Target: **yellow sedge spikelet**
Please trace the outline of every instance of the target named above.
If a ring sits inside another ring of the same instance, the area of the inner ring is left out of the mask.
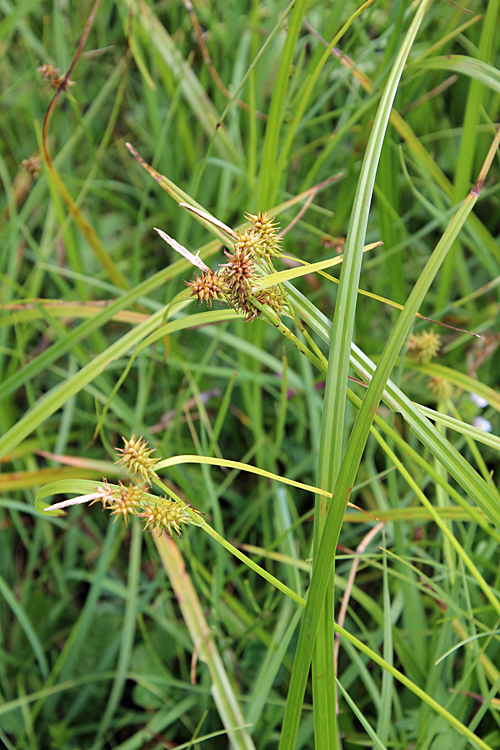
[[[449,400],[452,396],[454,391],[453,386],[446,379],[439,377],[433,377],[429,379],[427,386],[430,391],[436,396],[438,402],[445,402]]]
[[[441,346],[441,337],[432,331],[422,331],[421,333],[410,335],[407,348],[408,356],[415,360],[418,364],[427,364],[437,355]]]
[[[125,469],[127,473],[140,476],[147,484],[151,485],[153,479],[157,476],[154,468],[159,459],[151,457],[155,449],[150,449],[147,442],[141,437],[136,440],[134,433],[129,441],[123,438],[124,444],[124,448],[117,448],[116,451],[122,454],[117,463],[122,465]]]
[[[128,520],[130,515],[137,515],[137,510],[141,503],[143,496],[143,490],[142,486],[133,484],[125,485],[119,481],[119,495],[109,507],[111,514],[116,516],[115,519],[121,516],[128,526]]]
[[[146,520],[145,530],[156,530],[160,535],[165,529],[171,537],[174,529],[180,537],[181,533],[181,524],[191,524],[192,520],[185,507],[166,498],[162,498],[161,503],[144,506],[143,512],[136,514],[140,517]]]

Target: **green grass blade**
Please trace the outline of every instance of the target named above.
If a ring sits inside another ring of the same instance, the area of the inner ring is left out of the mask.
[[[485,62],[471,57],[460,55],[450,55],[441,57],[433,57],[417,63],[419,68],[439,70],[446,70],[463,74],[468,76],[478,81],[496,92],[500,92],[500,71],[491,65]]]
[[[274,649],[269,649],[266,659],[261,668],[257,679],[254,686],[253,696],[246,715],[246,719],[251,725],[256,725],[258,721],[270,692],[277,673],[282,664],[286,652],[302,615],[302,607],[295,613],[285,633],[278,632],[276,643],[273,643]]]
[[[206,663],[209,669],[212,683],[212,694],[220,716],[228,734],[232,747],[241,750],[255,750],[255,746],[247,729],[239,703],[210,632],[202,607],[190,578],[185,569],[185,565],[176,543],[165,534],[153,537],[161,559],[177,597],[185,621],[198,654],[198,659]]]
[[[413,432],[432,454],[437,457],[450,474],[460,485],[474,502],[481,508],[495,525],[500,529],[500,513],[496,495],[451,443],[447,440],[423,414],[424,409],[408,398],[398,386],[388,379],[386,384],[383,399],[391,409],[400,413],[410,426]],[[299,307],[300,314],[323,340],[329,343],[331,326],[327,318],[301,294],[289,286],[289,292]],[[377,368],[373,361],[353,343],[351,351],[351,367],[366,383],[370,382]],[[446,422],[443,415],[442,422]]]
[[[338,43],[345,33],[360,14],[368,7],[372,4],[374,0],[366,0],[350,17],[335,36],[326,49],[314,70],[306,79],[305,83],[298,102],[295,107],[293,119],[289,125],[286,137],[281,149],[280,154],[275,170],[277,175],[282,174],[286,165],[290,158],[290,152],[293,145],[297,130],[302,120],[308,104],[322,70],[329,58],[333,49]]]
[[[4,455],[11,450],[64,404],[70,398],[94,380],[107,365],[116,358],[124,355],[138,344],[161,324],[166,312],[166,308],[160,310],[152,315],[145,321],[126,334],[91,361],[67,381],[56,387],[41,400],[5,434],[0,439],[0,456]],[[230,310],[211,313],[202,313],[171,323],[167,332],[172,332],[196,325],[196,321],[211,322],[234,317],[234,312]]]
[[[21,369],[5,379],[0,386],[0,400],[5,398],[66,353],[78,342],[100,328],[117,313],[130,306],[139,299],[165,283],[190,264],[181,260],[164,269],[107,305],[104,310],[99,311],[88,320],[67,334],[66,338],[57,342],[47,349]]]
[[[321,434],[318,468],[318,487],[332,491],[341,466],[347,380],[363,248],[378,161],[398,84],[407,58],[429,2],[425,0],[419,7],[388,78],[371,132],[351,214],[332,330]],[[324,628],[319,643],[320,650],[316,662],[317,669],[323,670],[331,661],[326,652],[326,644],[330,638],[331,629],[320,618],[335,553],[335,548],[345,509],[345,503],[333,500],[329,516],[322,500],[317,501],[317,511],[315,519],[314,560],[312,580],[300,633],[289,690],[279,750],[293,750],[299,724],[301,707],[306,685],[316,634],[321,620]],[[335,690],[325,684],[322,702],[328,705],[329,712],[320,714],[319,723],[315,725],[318,744],[327,747],[337,748],[335,712]],[[325,517],[330,520],[331,536],[329,544],[320,543]],[[333,611],[327,611],[328,625],[332,625]],[[319,684],[326,683],[324,678]]]
[[[461,734],[465,736],[473,747],[479,748],[482,750],[494,750],[491,746],[472,732],[468,727],[458,720],[437,701],[432,698],[422,689],[406,677],[402,672],[386,662],[378,653],[369,648],[369,647],[346,630],[335,624],[333,630],[355,646],[358,650],[366,655],[373,661],[384,669],[388,670],[393,677],[402,684],[409,688],[417,697],[429,706],[439,715],[441,716]]]
[[[279,148],[279,136],[283,121],[285,100],[297,41],[306,7],[306,0],[296,0],[290,19],[285,44],[280,58],[280,62],[273,91],[262,151],[262,158],[260,172],[259,199],[259,205],[265,209],[274,203],[280,181],[281,175],[276,169],[276,159]]]
[[[22,605],[17,600],[14,594],[3,577],[0,575],[0,593],[3,598],[15,616],[31,647],[39,665],[41,675],[45,680],[49,674],[49,669],[42,645],[35,629]]]
[[[116,711],[124,689],[131,661],[137,619],[138,593],[141,564],[142,530],[139,522],[134,518],[130,548],[129,559],[127,589],[123,625],[121,629],[121,642],[119,656],[111,690],[106,702],[106,706],[99,724],[93,746],[94,750],[101,748],[104,735],[110,725],[113,715]]]
[[[387,746],[383,742],[378,735],[373,729],[362,711],[346,690],[342,686],[341,684],[337,679],[336,684],[347,703],[358,720],[373,744],[373,750],[387,750]]]
[[[217,112],[201,84],[187,62],[181,56],[179,49],[151,8],[142,0],[124,0],[125,6],[136,15],[137,22],[142,28],[149,44],[153,46],[171,71],[175,79],[179,81],[183,96],[209,138],[217,134],[215,141],[215,147],[223,157],[235,164],[242,164],[242,153],[224,124],[219,126],[219,120]]]

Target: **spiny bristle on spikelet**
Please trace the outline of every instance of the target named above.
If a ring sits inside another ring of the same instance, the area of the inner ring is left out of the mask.
[[[156,476],[154,468],[159,459],[151,457],[155,449],[149,448],[148,443],[141,437],[136,440],[134,434],[129,441],[123,438],[124,444],[124,448],[117,448],[116,451],[122,454],[118,460],[117,463],[122,465],[128,473],[141,476],[144,481],[150,485]]]
[[[193,522],[185,507],[166,498],[162,498],[162,502],[157,504],[146,505],[141,513],[136,514],[146,520],[145,530],[151,530],[155,529],[159,534],[165,529],[171,536],[174,529],[179,536],[181,533],[181,524],[188,524]]]

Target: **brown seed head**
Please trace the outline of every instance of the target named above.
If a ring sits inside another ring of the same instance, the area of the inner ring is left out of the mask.
[[[36,178],[39,174],[41,170],[41,159],[39,155],[36,155],[23,160],[21,164],[32,176]]]
[[[70,79],[66,79],[65,76],[58,76],[59,69],[50,64],[44,64],[37,70],[42,74],[42,78],[48,80],[51,87],[57,90],[62,89],[66,90],[76,83]]]
[[[218,273],[211,271],[204,273],[200,278],[196,275],[195,280],[191,282],[185,282],[191,290],[191,296],[195,296],[201,302],[206,301],[210,307],[213,300],[220,301],[224,293],[224,280],[220,278]]]
[[[244,247],[235,247],[234,253],[224,252],[228,259],[228,263],[221,266],[221,273],[225,283],[230,290],[240,298],[245,296],[251,289],[252,284],[256,277],[255,269],[251,257]]]

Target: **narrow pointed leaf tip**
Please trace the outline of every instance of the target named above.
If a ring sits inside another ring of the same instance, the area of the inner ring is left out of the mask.
[[[237,233],[225,224],[209,214],[205,212],[186,203],[180,202],[179,205],[193,213],[202,219],[210,223],[218,228],[224,232],[228,235],[233,239],[237,239]]]
[[[204,272],[210,272],[209,268],[198,255],[193,254],[183,246],[160,229],[154,227],[154,229],[166,243],[170,245],[174,250],[180,254],[190,263],[199,269]]]
[[[97,491],[93,493],[76,497],[59,502],[43,508],[43,512],[49,512],[80,504],[89,503],[96,500],[101,498],[103,494],[102,491]]]

